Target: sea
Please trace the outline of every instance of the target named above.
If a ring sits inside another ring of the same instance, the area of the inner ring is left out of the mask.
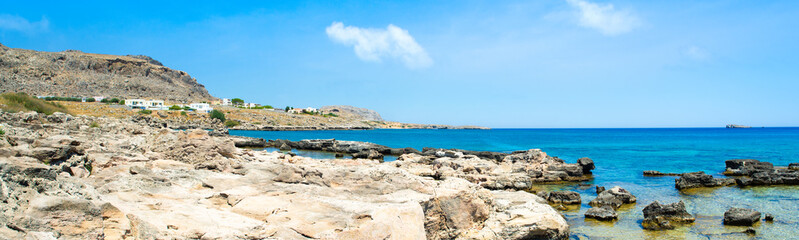
[[[725,177],[721,174],[725,169],[725,160],[747,158],[770,162],[777,166],[786,166],[799,161],[799,128],[650,128],[604,129],[502,129],[480,130],[420,129],[396,129],[313,131],[256,131],[230,130],[231,135],[271,139],[286,139],[294,141],[305,139],[333,139],[371,142],[392,147],[412,147],[420,150],[424,147],[448,148],[482,151],[510,152],[536,148],[571,163],[582,157],[588,157],[594,160],[596,168],[593,172],[593,180],[580,184],[535,185],[535,191],[572,190],[582,194],[582,205],[561,211],[569,223],[572,239],[799,239],[799,186],[739,187],[705,188],[679,192],[674,187],[675,177],[644,177],[642,171],[649,170],[673,173],[703,171],[716,177]],[[669,203],[683,201],[688,211],[696,216],[696,223],[664,231],[648,231],[641,227],[642,209],[654,201]],[[611,222],[603,222],[584,218],[585,211],[591,207],[587,203],[596,197],[595,186],[613,187],[618,185],[637,196],[636,204],[619,209],[619,220]],[[741,233],[748,228],[722,225],[723,214],[730,207],[750,208],[775,217],[773,222],[761,222],[753,226],[756,235]],[[301,155],[317,158],[333,158],[333,154],[293,150]],[[396,158],[386,158],[390,162]]]

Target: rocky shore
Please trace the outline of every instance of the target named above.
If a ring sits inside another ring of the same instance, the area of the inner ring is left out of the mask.
[[[799,163],[792,163],[785,167],[775,167],[772,163],[759,161],[754,159],[732,159],[725,161],[726,169],[722,174],[732,178],[716,178],[703,172],[679,173],[664,173],[653,170],[648,170],[643,172],[644,176],[652,177],[667,176],[678,176],[679,178],[675,179],[675,187],[679,190],[694,188],[729,186],[737,186],[741,187],[754,186],[796,185],[799,185]]]
[[[11,239],[335,239],[564,239],[569,237],[569,227],[563,217],[542,198],[522,190],[536,181],[552,181],[586,177],[585,171],[594,164],[568,164],[537,149],[505,155],[501,160],[453,151],[436,151],[432,155],[416,152],[401,155],[397,161],[383,163],[370,159],[339,159],[319,160],[279,153],[236,148],[256,141],[230,137],[221,132],[195,129],[175,130],[169,124],[146,118],[119,119],[95,117],[77,117],[64,114],[10,113],[0,111],[0,127],[4,132],[0,140],[0,236]]]

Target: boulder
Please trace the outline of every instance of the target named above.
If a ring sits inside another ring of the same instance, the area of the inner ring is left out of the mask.
[[[366,150],[351,154],[353,158],[368,159],[383,159],[384,156],[376,150],[370,149],[371,150]]]
[[[234,145],[237,147],[259,148],[261,148],[266,147],[267,143],[264,139],[260,138],[238,137],[234,139]]]
[[[723,222],[725,225],[744,226],[750,226],[759,221],[761,217],[761,213],[751,209],[739,208],[734,208],[734,207],[727,210],[724,214],[724,218]]]
[[[733,159],[725,161],[726,168],[725,175],[730,176],[750,176],[758,172],[770,172],[774,170],[773,164],[768,162],[762,162],[758,160],[752,159]]]
[[[614,209],[618,209],[621,205],[626,204],[634,203],[637,201],[636,197],[626,190],[618,186],[616,186],[610,189],[600,192],[597,197],[593,200],[589,202],[589,205],[593,207],[599,207],[606,206],[610,207]]]
[[[580,204],[581,202],[580,194],[576,192],[572,191],[554,191],[549,194],[549,195],[547,199],[549,202],[557,204],[564,204],[568,205],[575,204]]]
[[[688,173],[684,174],[679,178],[675,180],[675,187],[679,190],[692,188],[707,187],[713,187],[733,185],[735,184],[735,180],[726,178],[722,179],[718,179],[714,177],[703,172],[696,172],[692,173]]]
[[[288,144],[284,143],[278,146],[279,150],[290,150],[292,149]]]
[[[583,176],[583,167],[577,164],[558,164],[554,165],[551,165],[545,170],[553,172],[557,171],[564,172],[569,176],[576,177]]]
[[[582,167],[583,173],[584,174],[591,174],[591,170],[595,169],[595,166],[593,160],[589,158],[585,157],[584,157],[577,160],[577,164]]]
[[[587,218],[591,218],[599,220],[606,221],[614,220],[618,218],[618,215],[614,209],[608,206],[600,206],[602,207],[598,207],[590,208],[590,209],[586,211],[585,216]]]
[[[532,194],[522,191],[492,191],[494,198],[494,203],[493,212],[485,222],[483,227],[477,234],[465,236],[461,239],[568,239],[569,235],[569,227],[564,217],[540,198]]]
[[[735,179],[736,183],[740,186],[756,186],[779,185],[799,185],[799,171],[787,170],[783,169],[779,169],[772,172],[757,172],[753,173],[750,177],[746,177]]]
[[[665,205],[660,204],[658,201],[655,201],[648,205],[643,209],[644,219],[642,223],[643,228],[650,230],[654,230],[673,229],[676,225],[681,224],[691,223],[695,221],[695,217],[686,211],[683,201]]]
[[[771,214],[765,214],[764,219],[764,221],[769,222],[775,221],[774,220],[774,216]]]
[[[598,194],[606,190],[604,186],[596,186],[596,193]]]
[[[799,170],[799,163],[790,163],[788,167],[789,170]]]

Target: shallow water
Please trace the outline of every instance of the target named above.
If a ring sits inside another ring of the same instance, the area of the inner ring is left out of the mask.
[[[584,204],[578,208],[563,212],[571,226],[572,239],[641,239],[794,239],[799,238],[799,186],[737,188],[728,187],[694,190],[680,193],[674,187],[674,177],[642,177],[642,170],[658,170],[664,172],[683,172],[702,171],[721,177],[719,173],[725,170],[724,160],[738,158],[752,158],[771,162],[778,166],[785,166],[792,162],[799,162],[799,128],[763,128],[741,129],[707,128],[685,128],[680,129],[506,129],[484,130],[400,130],[271,132],[263,131],[230,131],[231,134],[269,139],[330,139],[365,141],[395,147],[433,147],[508,152],[533,148],[539,148],[551,155],[573,163],[578,157],[591,157],[597,165],[591,187],[581,187],[577,185],[540,185],[541,190],[570,189],[580,193]],[[639,224],[643,216],[641,210],[655,199],[664,204],[683,200],[689,212],[697,216],[696,223],[668,231],[657,232],[643,230]],[[621,186],[638,197],[638,204],[622,208],[619,212],[619,220],[611,223],[587,220],[582,216],[589,207],[587,203],[596,196],[593,184],[608,187]],[[776,220],[772,223],[761,222],[754,227],[758,233],[753,236],[736,233],[743,231],[746,227],[730,227],[721,225],[723,214],[730,207],[746,207],[774,215]],[[301,155],[322,158],[332,158],[319,152],[300,152]]]

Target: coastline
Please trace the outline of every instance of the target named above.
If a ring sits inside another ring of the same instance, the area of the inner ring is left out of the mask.
[[[452,174],[463,174],[455,164],[452,171],[436,173],[427,157],[408,155],[404,160],[387,163],[366,159],[314,159],[288,154],[237,148],[233,137],[216,130],[174,130],[159,122],[140,117],[124,119],[78,116],[57,113],[46,115],[33,112],[8,113],[0,111],[4,133],[0,142],[0,173],[3,177],[4,197],[9,203],[1,206],[4,215],[0,219],[6,228],[0,228],[0,233],[11,238],[23,238],[35,235],[85,239],[103,236],[113,238],[266,238],[299,239],[307,237],[340,239],[403,236],[410,239],[473,238],[492,238],[517,239],[525,237],[564,239],[569,235],[567,221],[542,199],[534,194],[503,187],[510,174],[527,174],[520,172],[495,173],[491,189]],[[550,165],[561,166],[562,162],[534,150],[530,158],[520,155],[519,166],[545,168]],[[469,155],[457,155],[480,164],[497,164]],[[473,209],[465,216],[461,209]],[[536,159],[547,161],[528,164]]]

